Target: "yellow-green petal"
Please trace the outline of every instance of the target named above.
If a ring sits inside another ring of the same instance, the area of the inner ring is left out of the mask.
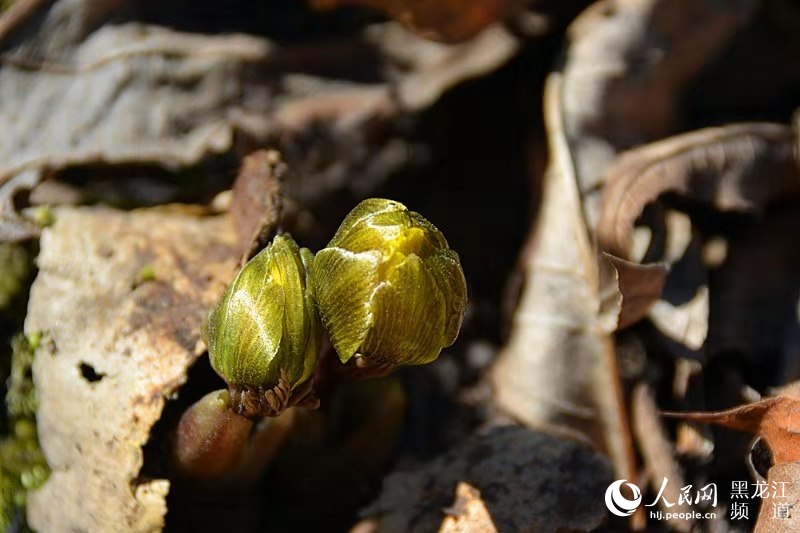
[[[423,259],[427,256],[427,252],[434,253],[437,251],[449,248],[447,241],[443,234],[438,228],[417,212],[409,211],[408,215],[411,226],[423,229],[424,231],[429,248],[425,251],[419,254]]]
[[[442,341],[442,347],[452,346],[458,336],[463,319],[467,301],[467,292],[466,281],[460,263],[458,254],[448,248],[424,261],[426,268],[430,270],[446,302],[446,318]]]
[[[377,252],[354,253],[337,247],[330,247],[322,250],[316,254],[312,274],[313,286],[322,322],[339,357],[343,362],[347,362],[359,349],[367,335],[372,324],[371,303],[372,294],[379,281],[377,274],[381,254]]]
[[[394,239],[401,235],[404,227],[400,225],[386,226],[376,226],[369,224],[362,224],[357,226],[358,230],[349,233],[339,238],[336,247],[344,249],[354,253],[358,253],[380,249],[386,242]]]
[[[314,260],[314,255],[308,248],[300,248],[300,254],[303,266],[305,270],[304,284],[305,288],[305,305],[306,319],[309,325],[308,340],[305,352],[303,371],[298,383],[302,383],[306,381],[313,375],[316,365],[316,359],[322,343],[322,336],[323,332],[317,308],[311,279]]]
[[[451,345],[457,337],[466,304],[466,285],[457,255],[450,250],[442,233],[421,215],[394,201],[381,199],[369,199],[359,204],[348,216],[337,231],[327,248],[317,255],[314,278],[318,305],[323,324],[328,330],[333,344],[343,362],[347,362],[356,354],[362,355],[358,367],[386,367],[425,363],[434,360],[443,347]],[[358,258],[366,255],[374,262],[360,263]]]
[[[277,383],[278,373],[270,364],[279,350],[283,329],[283,310],[285,298],[283,289],[274,277],[269,264],[271,258],[267,248],[250,261],[235,278],[209,318],[209,353],[212,367],[231,384],[255,386]]]
[[[396,365],[412,365],[428,363],[436,359],[443,346],[442,335],[445,328],[446,313],[444,297],[432,275],[417,255],[411,255],[393,270],[388,279],[378,286],[372,300],[373,325],[363,345],[363,352],[375,360]]]
[[[301,355],[305,350],[310,325],[305,310],[305,285],[304,280],[305,274],[300,255],[299,247],[293,241],[282,235],[277,235],[271,248],[272,258],[277,275],[277,282],[283,289],[283,297],[282,330],[281,345],[277,355],[280,360],[276,362],[278,367],[284,371],[293,381],[301,375],[305,363]],[[265,314],[273,309],[264,309]]]
[[[313,372],[320,343],[320,329],[317,324],[318,319],[308,288],[306,263],[312,261],[310,251],[301,251],[289,235],[277,235],[271,244],[247,263],[234,279],[209,317],[206,335],[212,367],[235,389],[249,388],[269,391],[279,385],[283,377],[292,388],[308,379]]]
[[[328,245],[330,247],[340,246],[340,240],[346,237],[360,225],[377,214],[397,212],[400,213],[407,211],[407,208],[399,202],[391,200],[375,198],[371,198],[363,201],[356,206],[345,218],[338,229],[335,236]]]

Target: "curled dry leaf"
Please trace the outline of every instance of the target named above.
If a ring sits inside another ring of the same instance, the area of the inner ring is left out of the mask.
[[[601,253],[599,259],[601,310],[600,309],[601,320],[610,320],[609,326],[611,330],[625,328],[637,322],[646,316],[651,307],[656,303],[661,295],[667,274],[667,268],[661,264],[649,264],[643,265],[622,259],[607,253]]]
[[[521,0],[311,0],[316,8],[327,9],[345,5],[360,5],[381,10],[408,28],[429,39],[447,42],[459,42],[467,40],[521,6]]]
[[[603,250],[622,257],[629,257],[634,225],[646,205],[667,192],[673,192],[697,202],[709,203],[721,211],[757,211],[770,202],[800,192],[798,164],[795,158],[792,133],[789,127],[780,124],[752,123],[705,129],[669,138],[626,153],[609,169],[607,183],[603,190],[602,210],[597,229],[598,241]]]
[[[480,499],[476,501],[474,492],[467,497],[469,515],[491,520],[492,527],[500,531],[526,531],[549,532],[569,530],[591,530],[600,525],[606,514],[602,496],[611,479],[611,468],[603,457],[567,439],[562,439],[516,427],[494,428],[484,436],[473,436],[445,455],[414,470],[394,473],[385,480],[382,495],[362,515],[377,518],[377,532],[388,533],[412,531],[453,531],[460,520],[451,516],[459,510],[453,504],[453,495],[457,488],[466,485],[479,491]],[[486,531],[482,529],[468,529],[472,531]]]
[[[722,2],[710,0],[604,0],[593,5],[575,20],[569,30],[569,42],[563,73],[562,103],[567,137],[575,162],[576,172],[589,226],[593,229],[599,216],[599,194],[607,169],[619,151],[663,137],[674,131],[681,116],[677,106],[684,87],[731,39],[756,11],[760,4],[757,0]]]
[[[772,453],[775,464],[800,462],[800,397],[781,396],[763,400],[724,411],[703,413],[704,412],[664,413],[666,416],[712,424],[755,434],[763,438]]]
[[[604,231],[600,211],[600,197],[607,170],[619,151],[662,137],[675,129],[680,116],[677,106],[682,89],[750,18],[758,4],[754,1],[727,3],[688,0],[606,1],[593,5],[574,21],[569,32],[570,42],[563,69],[563,81],[559,102],[564,117],[566,137],[575,166],[575,173],[582,200],[583,211],[590,230]],[[604,314],[611,323],[616,313],[621,327],[638,320],[657,299],[655,288],[663,284],[666,272],[656,267],[629,264],[626,269],[629,276],[624,281],[615,270],[601,265],[602,287],[612,300],[604,301]],[[633,294],[641,290],[640,281],[648,287],[623,316],[615,310],[614,298],[633,300]],[[604,247],[601,240],[601,249],[623,259],[631,259],[630,251]],[[615,284],[623,296],[613,294]],[[624,285],[626,281],[634,282],[629,288]],[[670,54],[662,53],[666,46]]]
[[[793,384],[781,391],[784,395],[766,399],[724,411],[712,412],[662,413],[666,416],[718,425],[755,434],[762,438],[771,452],[773,463],[768,472],[766,481],[770,496],[761,499],[761,506],[754,531],[768,533],[787,533],[797,531],[800,526],[800,515],[797,511],[800,500],[800,398],[796,394],[797,387]]]
[[[274,109],[267,117],[253,117],[258,121],[266,121],[268,135],[292,170],[286,184],[289,195],[303,206],[326,201],[330,194],[347,188],[359,197],[365,195],[383,182],[387,176],[408,163],[410,150],[401,130],[396,123],[400,111],[387,81],[365,84],[336,79],[326,79],[312,75],[287,73],[281,85],[287,92],[276,97]],[[283,68],[301,70],[304,63],[325,62],[328,55],[336,57],[328,45],[320,45],[309,50],[295,52],[289,48],[280,55],[288,65]],[[362,41],[360,50],[349,55],[356,57],[345,64],[325,67],[345,70],[375,67],[375,45],[365,45]],[[270,91],[266,86],[261,90]]]
[[[277,55],[274,75],[284,74],[280,86],[287,92],[276,96],[274,109],[267,121],[272,131],[268,137],[274,139],[292,170],[287,189],[293,199],[304,205],[326,202],[331,193],[347,188],[357,197],[370,196],[386,178],[404,165],[414,162],[415,151],[408,138],[407,125],[411,117],[435,103],[445,91],[466,80],[485,75],[501,66],[520,48],[519,40],[503,27],[494,25],[466,42],[451,45],[424,40],[395,22],[367,26],[361,34],[344,41],[283,49]],[[370,83],[358,83],[340,79],[322,78],[315,72],[324,71],[367,72],[376,80]],[[307,73],[309,64],[317,67]],[[265,90],[273,90],[271,83]]]
[[[234,228],[226,217],[204,218],[158,210],[141,210],[128,213],[96,208],[58,208],[55,225],[42,231],[39,273],[32,287],[25,331],[29,334],[41,332],[44,336],[32,369],[39,398],[37,418],[42,449],[53,472],[47,483],[29,497],[28,522],[38,531],[152,531],[163,527],[169,481],[140,477],[144,446],[168,399],[186,379],[186,370],[205,349],[200,337],[200,323],[235,271],[237,244]],[[142,269],[152,267],[156,278],[136,285]]]
[[[496,403],[502,410],[531,427],[544,429],[581,439],[605,451],[612,459],[618,478],[636,479],[632,446],[616,363],[615,347],[611,334],[615,328],[600,316],[601,304],[597,255],[590,243],[570,156],[562,132],[560,111],[556,101],[561,77],[553,73],[548,80],[545,108],[552,160],[544,178],[541,208],[531,236],[532,242],[525,259],[525,286],[513,320],[510,338],[498,357],[491,373]]]
[[[800,192],[800,175],[794,155],[792,133],[788,127],[776,124],[754,123],[706,129],[669,138],[625,153],[611,166],[603,192],[602,207],[597,228],[597,237],[600,248],[623,258],[632,256],[634,226],[647,204],[656,201],[663,193],[672,192],[694,201],[710,204],[720,210],[754,211],[764,208],[770,201]],[[651,317],[657,327],[669,337],[692,350],[699,350],[705,342],[709,327],[709,295],[706,269],[702,264],[697,239],[690,239],[682,257],[673,259],[675,268],[666,282],[665,298],[655,303],[651,311]],[[673,213],[666,213],[667,240],[687,240],[673,237],[670,232],[691,234]],[[693,285],[697,289],[693,295],[678,295]]]

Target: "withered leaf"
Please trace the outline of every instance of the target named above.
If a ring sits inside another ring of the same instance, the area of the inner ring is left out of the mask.
[[[603,250],[624,258],[629,256],[634,225],[645,206],[667,192],[673,192],[697,202],[709,203],[721,211],[752,211],[762,209],[769,201],[800,192],[800,183],[792,133],[789,127],[780,124],[762,123],[749,123],[700,130],[672,137],[625,153],[609,168],[607,181],[602,194],[602,209],[597,229],[598,242]]]
[[[361,197],[414,159],[400,119],[433,103],[451,86],[497,68],[519,48],[519,40],[497,23],[465,43],[449,45],[427,41],[393,22],[366,26],[361,32],[337,36],[332,42],[279,45],[267,38],[239,33],[226,26],[224,34],[194,33],[150,24],[175,7],[171,2],[148,5],[145,16],[137,0],[106,2],[67,0],[40,2],[16,2],[14,6],[33,5],[28,11],[13,9],[0,23],[0,121],[14,125],[13,132],[0,138],[0,183],[27,169],[59,171],[76,165],[156,165],[173,168],[192,166],[213,154],[274,143],[295,170],[289,187],[294,198],[304,205],[320,202],[329,192],[347,189]],[[356,81],[340,73],[362,72]]]
[[[544,179],[542,205],[532,233],[532,241],[525,259],[525,286],[513,320],[510,339],[501,352],[491,373],[496,403],[502,410],[529,426],[579,438],[605,451],[612,459],[619,478],[636,479],[630,433],[617,370],[615,347],[611,335],[616,326],[601,318],[597,255],[591,243],[581,209],[580,199],[569,152],[564,140],[558,99],[561,77],[552,73],[547,83],[545,108],[552,158]]]
[[[467,533],[475,531],[486,533],[497,533],[498,531],[492,520],[491,514],[482,500],[478,489],[465,482],[460,482],[456,487],[454,503],[446,510],[448,515],[443,521],[439,529],[439,533]]]
[[[587,225],[593,233],[601,225],[600,202],[607,170],[621,150],[657,139],[674,131],[681,116],[677,104],[684,87],[723,48],[742,25],[746,24],[757,8],[757,2],[717,3],[688,0],[649,0],[637,2],[617,2],[608,0],[595,3],[575,20],[569,30],[570,44],[563,69],[564,81],[561,96],[566,135],[573,160]],[[623,259],[641,259],[631,255],[630,250],[604,247],[601,240],[601,249]],[[666,45],[670,54],[660,53]],[[622,326],[628,320],[622,316]]]
[[[625,260],[607,253],[601,253],[599,258],[600,264],[601,320],[610,320],[612,329],[623,329],[637,322],[646,316],[651,307],[656,303],[661,295],[667,273],[666,267],[662,264],[641,264]]]
[[[241,243],[241,261],[242,265],[269,242],[274,233],[280,218],[282,202],[281,183],[287,168],[282,161],[279,153],[272,150],[262,150],[252,154],[245,158],[233,187],[232,204],[229,211]]]
[[[573,156],[589,228],[594,228],[599,214],[600,191],[608,168],[619,151],[661,138],[673,132],[681,119],[679,104],[684,88],[707,63],[719,53],[758,10],[760,3],[756,0],[725,2],[689,0],[651,0],[625,1],[606,0],[596,2],[576,19],[569,28],[569,46],[566,57],[562,101],[566,133]],[[628,258],[608,248],[611,253]]]
[[[367,34],[387,60],[394,83],[393,89],[399,102],[404,109],[413,111],[423,109],[436,101],[443,91],[457,83],[482,75],[500,66],[516,52],[520,45],[519,40],[500,24],[492,26],[466,42],[455,44],[447,44],[428,41],[421,39],[397,24],[385,24],[376,27]]]
[[[761,503],[757,521],[754,529],[754,533],[793,533],[800,530],[800,482],[800,463],[785,463],[777,464],[769,469],[766,482],[771,487],[776,487],[778,498],[764,498]],[[785,512],[781,513],[778,506],[782,506]]]
[[[706,413],[702,412],[664,412],[665,416],[717,425],[754,434],[762,437],[772,452],[775,464],[800,462],[800,397],[781,396],[763,400],[723,411]]]
[[[4,135],[0,145],[0,183],[25,169],[60,169],[72,165],[99,163],[153,163],[176,166],[194,164],[205,155],[230,149],[235,131],[245,131],[263,139],[264,126],[255,124],[269,108],[264,98],[254,98],[255,88],[263,88],[263,76],[254,75],[256,69],[273,56],[275,48],[267,39],[240,34],[222,35],[199,35],[136,22],[104,24],[136,3],[131,1],[95,3],[84,0],[42,3],[36,16],[18,18],[13,32],[25,38],[0,41],[0,121],[14,125],[13,134]]]

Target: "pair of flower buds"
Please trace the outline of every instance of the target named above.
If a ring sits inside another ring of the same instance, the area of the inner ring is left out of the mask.
[[[442,349],[456,341],[466,307],[467,287],[457,253],[451,250],[441,232],[422,216],[396,201],[368,198],[349,213],[326,248],[313,255],[308,249],[300,248],[289,235],[280,234],[239,272],[209,316],[205,333],[212,367],[229,384],[234,412],[248,417],[275,416],[291,405],[314,405],[311,383],[325,328],[341,362],[373,373],[385,373],[399,366],[425,364],[435,360]]]

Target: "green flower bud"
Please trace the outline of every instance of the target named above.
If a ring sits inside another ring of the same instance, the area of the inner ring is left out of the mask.
[[[270,245],[250,260],[233,280],[217,305],[210,313],[205,333],[212,368],[228,383],[231,393],[231,406],[235,412],[249,417],[278,415],[289,406],[297,404],[312,406],[315,400],[311,394],[310,379],[314,371],[322,333],[308,280],[313,254],[305,248],[300,249],[289,235],[277,235]]]
[[[418,213],[409,210],[401,203],[383,199],[368,199],[359,204],[346,218],[327,247],[317,254],[311,276],[322,321],[342,362],[347,364],[353,357],[356,367],[390,370],[396,366],[426,364],[436,359],[441,350],[454,342],[459,332],[467,301],[466,283],[457,254],[450,249],[442,233]]]

